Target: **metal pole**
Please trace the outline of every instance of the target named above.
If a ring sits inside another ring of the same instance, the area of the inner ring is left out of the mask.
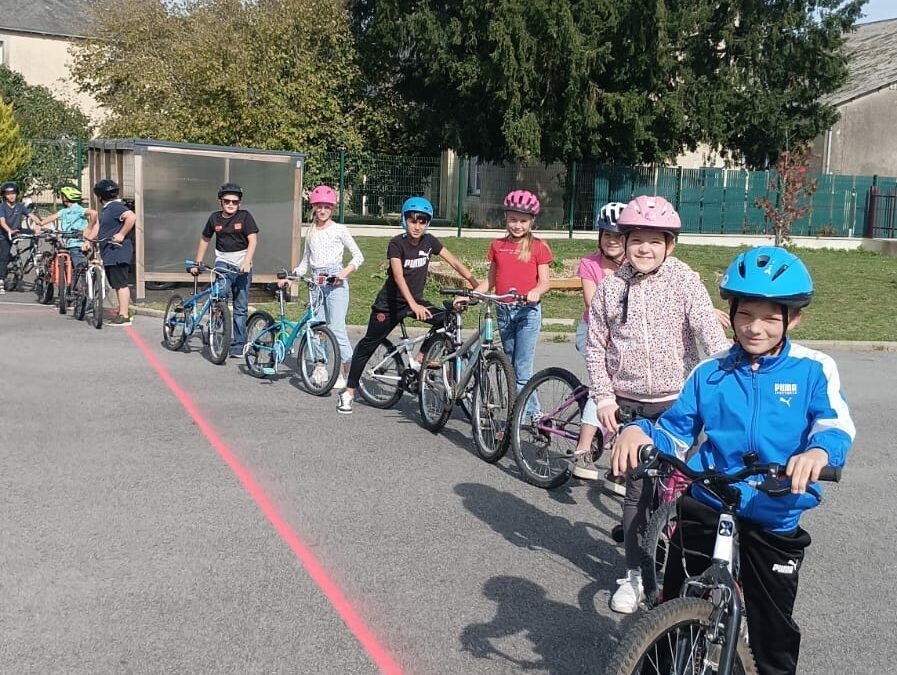
[[[456,236],[460,239],[463,217],[464,174],[465,164],[465,158],[460,156],[459,161],[457,198],[456,221],[456,227],[457,231]]]
[[[339,172],[339,204],[338,221],[340,224],[344,224],[345,190],[345,162],[346,154],[345,149],[340,149]]]
[[[573,234],[574,217],[576,198],[576,174],[577,164],[575,160],[571,161],[570,174],[570,207],[568,221],[568,238],[573,239]]]

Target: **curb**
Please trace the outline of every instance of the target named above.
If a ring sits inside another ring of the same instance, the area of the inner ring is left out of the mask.
[[[799,340],[798,343],[807,347],[824,351],[877,352],[897,353],[897,342],[877,341],[818,340]],[[540,343],[573,343],[574,332],[540,331]],[[132,305],[133,314],[160,318],[164,317],[164,311]],[[426,332],[428,328],[413,326],[407,328],[409,335],[416,337]],[[354,332],[361,333],[366,329],[366,325],[348,325],[348,329]],[[250,305],[249,314],[253,312],[255,308]]]

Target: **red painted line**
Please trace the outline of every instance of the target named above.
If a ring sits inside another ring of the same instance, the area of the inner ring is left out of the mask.
[[[133,328],[124,327],[127,332],[153,368],[186,410],[224,462],[228,465],[277,532],[293,552],[314,582],[329,601],[351,632],[382,672],[391,675],[402,675],[402,670],[389,652],[376,638],[341,590],[300,537],[293,531],[249,472],[236,458],[229,448],[199,411],[189,396],[175,381]]]

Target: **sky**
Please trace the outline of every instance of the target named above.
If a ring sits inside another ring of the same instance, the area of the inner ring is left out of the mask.
[[[863,23],[893,18],[897,18],[897,0],[870,0],[863,8],[864,17],[858,23]]]

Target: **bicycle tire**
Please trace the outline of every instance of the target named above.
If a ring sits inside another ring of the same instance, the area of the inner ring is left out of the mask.
[[[246,336],[246,347],[244,355],[247,368],[251,375],[258,378],[266,378],[265,369],[276,367],[276,356],[274,346],[276,335],[275,321],[269,313],[261,310],[253,313],[247,321]]]
[[[104,321],[103,292],[104,277],[95,267],[87,272],[93,275],[92,290],[92,319],[91,323],[95,329],[101,329]]]
[[[703,658],[705,645],[699,644],[703,626],[708,624],[716,610],[711,602],[698,598],[677,598],[664,603],[646,614],[623,636],[610,660],[606,672],[610,675],[649,675],[653,673],[680,674],[700,672],[709,674],[718,672],[710,663],[694,663],[691,658]],[[749,646],[743,637],[739,637],[733,675],[758,675],[758,670]],[[686,637],[685,631],[692,637],[690,653],[677,648]],[[685,658],[684,654],[688,654],[688,661],[681,665],[689,666],[689,670],[675,669],[675,661]],[[670,649],[668,655],[663,648]],[[671,651],[675,644],[676,652]]]
[[[57,301],[59,314],[65,315],[67,311],[68,295],[68,281],[66,272],[67,267],[64,263],[60,263],[59,257],[57,259]]]
[[[73,298],[73,315],[75,319],[79,321],[83,320],[86,312],[87,299],[86,276],[86,269],[80,266],[74,270],[75,281],[74,281],[72,294]]]
[[[388,339],[384,338],[379,343],[364,366],[358,385],[358,392],[368,406],[380,409],[388,409],[394,406],[400,399],[404,392],[402,377],[405,367],[402,359],[397,353],[393,353],[395,349],[394,345]],[[388,354],[392,354],[379,374],[396,378],[394,386],[387,380],[375,379],[368,374],[367,368],[369,363],[378,364],[386,358]]]
[[[480,353],[481,362],[475,366],[477,370],[472,401],[472,433],[478,456],[488,463],[495,463],[505,455],[510,444],[510,423],[516,395],[516,380],[513,368],[506,354],[498,349]]]
[[[647,606],[652,607],[657,605],[660,592],[663,585],[663,580],[671,538],[678,522],[677,501],[662,503],[651,515],[647,524],[642,542],[641,561],[642,579]]]
[[[565,484],[571,477],[570,459],[577,445],[584,402],[571,400],[582,387],[580,380],[572,373],[562,368],[550,367],[535,374],[517,396],[511,426],[511,449],[523,481],[548,490]],[[527,411],[527,402],[533,399],[540,406],[540,410],[558,410],[558,416],[552,419],[542,416],[537,418],[538,424],[574,434],[577,439],[569,439],[558,434],[540,432]],[[603,442],[599,432],[593,445],[600,450]]]
[[[181,349],[185,343],[187,338],[186,329],[187,319],[185,310],[183,306],[183,299],[180,295],[174,294],[168,300],[163,317],[162,330],[163,346],[170,351],[177,351]]]
[[[303,385],[307,392],[316,396],[325,396],[332,390],[341,371],[341,361],[338,342],[336,337],[326,324],[308,329],[301,339],[296,362]],[[320,383],[316,383],[314,374],[320,365],[326,369],[327,379]]]
[[[447,336],[439,335],[431,339],[426,348],[419,373],[418,392],[418,402],[421,424],[424,428],[433,433],[438,433],[447,423],[451,415],[453,404],[452,398],[446,390],[446,371],[453,369],[453,363],[444,363],[440,361],[443,356],[450,354],[454,351],[453,343]]]
[[[232,319],[230,310],[226,300],[215,300],[210,306],[207,326],[208,330],[208,343],[207,347],[209,361],[216,365],[222,365],[227,358],[232,339]]]
[[[12,264],[9,265],[6,276],[4,280],[4,284],[6,291],[15,291],[18,287],[23,275],[22,274],[20,268],[16,262],[15,266]]]

